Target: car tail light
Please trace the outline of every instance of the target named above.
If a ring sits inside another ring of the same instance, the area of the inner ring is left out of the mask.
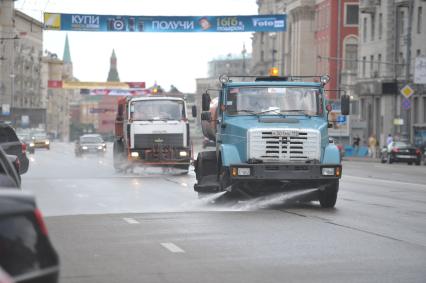
[[[25,143],[21,143],[21,145],[22,153],[25,154],[27,149],[27,145]]]
[[[42,215],[41,212],[37,207],[34,212],[37,223],[38,224],[40,229],[42,233],[46,236],[48,235],[47,227],[46,226]]]
[[[17,157],[14,162],[14,164],[18,174],[19,174],[20,170],[20,161]]]
[[[399,152],[399,149],[398,148],[394,148],[393,150],[392,148],[392,152],[397,153]]]
[[[418,149],[416,149],[416,155],[421,155],[421,151]]]

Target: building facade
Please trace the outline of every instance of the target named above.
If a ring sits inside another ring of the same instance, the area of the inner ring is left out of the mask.
[[[426,97],[424,84],[413,84],[414,64],[417,57],[424,57],[426,53],[426,22],[424,18],[424,13],[426,9],[426,2],[421,0],[406,1],[400,0],[379,1],[375,0],[360,0],[360,30],[359,34],[360,40],[358,62],[358,77],[357,90],[360,100],[360,120],[364,123],[363,134],[366,138],[371,134],[376,135],[382,145],[384,144],[388,134],[420,143],[426,142]],[[415,93],[405,103],[400,91],[405,85],[410,85]],[[420,130],[425,134],[423,140],[416,141]]]
[[[44,126],[46,118],[46,99],[42,94],[42,77],[41,72],[42,66],[42,23],[34,19],[19,11],[14,9],[14,1],[10,0],[2,0],[0,4],[1,15],[0,20],[0,104],[2,108],[1,114],[1,120],[8,122],[17,127],[33,127]]]

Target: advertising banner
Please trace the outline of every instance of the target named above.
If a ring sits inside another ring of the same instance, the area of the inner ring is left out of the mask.
[[[77,14],[44,13],[44,30],[76,31],[109,32],[282,32],[286,31],[286,14],[277,15],[275,14],[263,15],[217,16],[135,16],[109,15]]]
[[[48,88],[53,88],[76,89],[134,89],[145,88],[145,82],[91,82],[69,81],[62,81],[48,80]]]
[[[90,89],[92,90],[83,91],[82,94],[91,95],[99,95],[120,96],[137,96],[150,94],[152,92],[148,89],[131,89],[127,90],[119,89]]]

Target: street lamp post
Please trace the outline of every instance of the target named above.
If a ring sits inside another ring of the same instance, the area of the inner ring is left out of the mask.
[[[275,66],[275,55],[277,52],[276,48],[275,50],[275,46],[276,36],[277,36],[276,32],[272,32],[270,33],[269,34],[270,38],[272,39],[271,44],[272,42],[271,46],[272,44],[271,53],[272,51],[271,56],[272,64],[271,68],[274,68]]]
[[[242,63],[242,68],[243,70],[242,75],[246,75],[246,56],[245,58],[247,51],[245,47],[245,44],[243,44],[243,49],[241,53],[242,53],[243,62]]]

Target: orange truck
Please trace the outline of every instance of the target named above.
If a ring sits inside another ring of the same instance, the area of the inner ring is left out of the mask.
[[[185,99],[178,97],[172,97],[153,95],[152,96],[134,97],[124,97],[118,101],[117,113],[115,123],[115,133],[113,151],[114,168],[118,171],[122,171],[137,166],[152,166],[171,167],[180,169],[187,173],[192,159],[192,144],[190,138],[190,133]],[[194,105],[192,112],[193,116],[196,116],[196,109]]]

